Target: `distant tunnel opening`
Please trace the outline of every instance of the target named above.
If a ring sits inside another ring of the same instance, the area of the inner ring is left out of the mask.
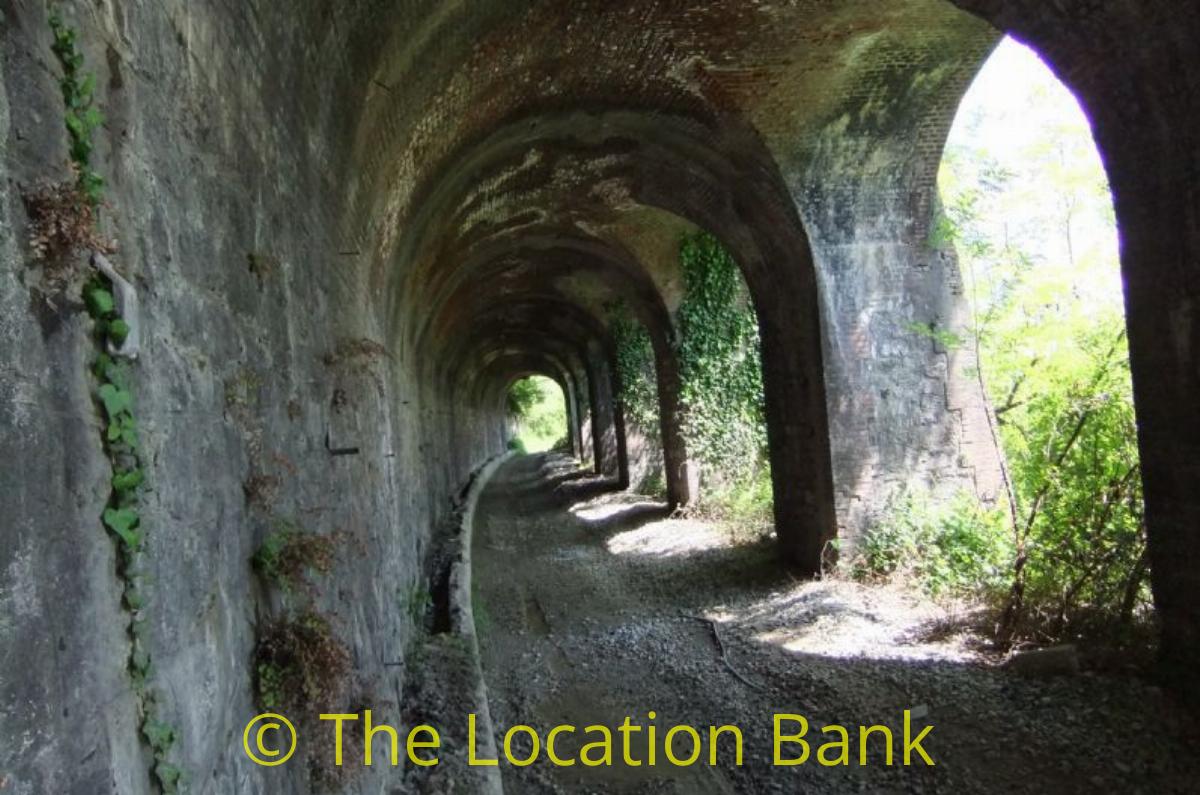
[[[553,380],[545,376],[534,375],[518,379],[508,389],[508,415],[512,423],[512,431],[509,442],[510,449],[525,453],[538,453],[554,450],[568,452],[572,449],[569,435],[566,397],[562,387]]]

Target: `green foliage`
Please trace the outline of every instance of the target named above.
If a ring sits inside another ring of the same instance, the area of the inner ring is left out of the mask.
[[[137,508],[138,492],[145,479],[139,456],[138,426],[134,413],[133,395],[128,383],[127,368],[104,352],[106,342],[113,341],[112,328],[121,320],[117,314],[109,285],[103,277],[97,276],[83,288],[85,304],[94,322],[97,346],[100,351],[91,371],[100,383],[95,394],[103,410],[103,441],[113,469],[111,501],[102,516],[103,523],[120,542],[126,563],[131,565],[144,542],[144,532],[140,527],[140,516]]]
[[[894,497],[880,521],[864,535],[851,571],[860,578],[910,578],[931,596],[981,596],[992,598],[1006,583],[1012,556],[1012,544],[1005,531],[1004,511],[983,509],[973,495],[963,493],[951,500],[936,501],[926,492],[906,491]]]
[[[773,528],[773,488],[770,470],[764,463],[748,475],[736,481],[715,485],[702,499],[700,510],[703,515],[722,524],[735,541],[753,542],[769,535]]]
[[[911,323],[906,327],[910,331],[932,341],[946,350],[953,350],[963,347],[967,341],[964,336],[949,330],[937,328],[935,324],[929,323]]]
[[[285,687],[286,681],[285,672],[275,662],[260,662],[257,667],[257,701],[262,708],[268,710],[275,710],[281,708],[285,697]]]
[[[521,455],[526,455],[528,452],[525,442],[519,437],[515,437],[508,440],[507,445],[507,449]]]
[[[518,424],[520,439],[510,440],[510,448],[522,452],[542,452],[553,448],[562,437],[567,425],[566,403],[563,391],[555,381],[542,376],[533,376],[515,382],[510,388],[508,394],[509,411]]]
[[[84,59],[77,46],[77,35],[75,30],[67,26],[59,14],[55,12],[50,15],[49,22],[54,39],[52,49],[64,70],[60,85],[65,108],[64,121],[70,140],[70,154],[77,171],[78,184],[81,192],[93,206],[98,206],[103,200],[104,179],[91,168],[91,158],[94,147],[93,134],[103,123],[103,116],[94,104],[95,74],[83,71]]]
[[[702,233],[683,240],[680,251],[686,293],[678,314],[683,431],[690,453],[704,464],[706,478],[714,482],[747,482],[767,466],[763,384],[757,319],[736,263],[712,235]]]
[[[510,415],[517,418],[528,415],[536,404],[543,400],[542,386],[531,378],[525,378],[517,381],[510,386],[508,392],[508,410]]]
[[[109,279],[97,273],[83,286],[84,304],[93,323],[96,358],[90,370],[98,385],[94,394],[102,409],[102,444],[112,467],[111,492],[101,520],[118,544],[125,607],[132,613],[129,630],[132,642],[127,667],[135,694],[141,705],[141,734],[151,748],[154,761],[152,771],[163,793],[178,793],[185,779],[184,772],[167,760],[178,739],[178,730],[160,719],[157,701],[148,686],[153,664],[146,640],[147,578],[143,573],[142,557],[146,536],[139,509],[139,495],[145,481],[128,367],[112,358],[106,349],[121,347],[131,330],[117,310]],[[63,120],[70,139],[70,152],[77,185],[69,194],[51,187],[45,195],[60,197],[58,203],[43,204],[33,219],[37,228],[35,249],[46,253],[52,249],[67,251],[88,246],[111,253],[112,247],[94,231],[99,207],[103,200],[104,181],[91,167],[94,132],[104,121],[94,103],[95,75],[83,71],[83,57],[76,47],[76,34],[55,11],[48,19],[54,39],[52,47],[64,73],[60,84],[65,107]]]
[[[668,495],[664,474],[661,468],[657,468],[649,472],[639,488],[640,492],[649,496],[661,499],[666,499]]]
[[[615,350],[616,367],[620,388],[617,397],[621,404],[626,422],[635,426],[645,433],[654,433],[658,428],[659,406],[654,352],[649,332],[622,303],[609,307],[609,325]]]
[[[956,246],[975,314],[973,326],[952,332],[979,352],[979,375],[990,394],[1009,470],[1014,502],[1005,535],[1011,551],[1003,593],[1002,634],[1050,637],[1106,634],[1149,613],[1144,514],[1115,225],[1109,188],[1085,118],[1048,75],[1014,108],[1004,136],[986,135],[987,110],[967,119],[968,133],[952,136],[940,175],[943,209],[931,235],[931,244]]]

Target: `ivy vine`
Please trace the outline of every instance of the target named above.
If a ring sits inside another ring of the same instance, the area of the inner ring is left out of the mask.
[[[70,157],[76,168],[79,188],[93,206],[98,206],[102,201],[105,182],[101,176],[91,168],[91,156],[94,148],[93,134],[103,123],[104,119],[94,102],[96,79],[93,73],[83,71],[84,59],[76,44],[77,32],[64,23],[60,14],[52,12],[48,20],[54,39],[52,49],[60,62],[63,72],[60,86],[65,107],[64,121],[70,140]]]
[[[623,302],[609,308],[609,326],[614,345],[616,365],[620,386],[617,398],[623,410],[626,423],[635,425],[644,433],[649,433],[658,427],[659,406],[654,355],[652,342],[648,332],[639,320],[633,316]]]
[[[130,614],[129,631],[131,642],[128,670],[141,713],[140,733],[153,752],[153,774],[164,794],[179,792],[184,773],[167,758],[180,737],[177,729],[160,719],[156,694],[149,684],[153,669],[147,634],[148,583],[144,555],[146,532],[139,509],[139,496],[145,480],[129,365],[107,353],[121,347],[131,330],[117,308],[110,279],[97,272],[83,287],[83,299],[91,318],[97,354],[90,371],[97,384],[94,395],[102,411],[102,444],[111,466],[111,492],[100,520],[118,546],[118,570],[123,583],[123,604]],[[104,120],[94,103],[95,74],[83,71],[84,58],[77,48],[77,34],[55,11],[48,20],[54,39],[52,48],[64,71],[60,85],[65,106],[64,123],[70,139],[70,155],[81,193],[94,209],[103,202],[104,180],[90,167],[94,132]]]
[[[704,232],[684,238],[679,251],[686,294],[678,312],[682,415],[682,429],[690,454],[703,463],[707,471],[726,481],[743,482],[766,466],[765,414],[758,321],[737,265],[715,237]]]

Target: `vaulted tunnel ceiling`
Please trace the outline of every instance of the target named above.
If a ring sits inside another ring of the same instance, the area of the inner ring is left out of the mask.
[[[394,342],[420,356],[447,382],[464,369],[503,382],[511,375],[488,360],[499,351],[544,354],[543,337],[572,349],[552,353],[585,373],[588,344],[605,346],[605,304],[622,300],[648,329],[660,354],[673,338],[670,313],[682,287],[674,250],[684,230],[702,228],[715,233],[742,266],[756,303],[772,292],[799,293],[813,277],[809,237],[831,238],[894,205],[911,210],[913,185],[935,179],[917,148],[940,147],[962,91],[999,35],[987,23],[944,0],[717,3],[661,2],[373,3],[342,16],[354,22],[327,35],[350,37],[353,53],[378,53],[378,61],[349,64],[363,102],[351,137],[351,198],[342,211],[346,238],[369,250],[369,289],[385,298]],[[659,240],[647,240],[648,216],[659,222]]]

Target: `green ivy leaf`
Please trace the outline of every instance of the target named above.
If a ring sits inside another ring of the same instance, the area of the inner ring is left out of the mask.
[[[134,491],[144,482],[144,473],[140,468],[129,471],[115,474],[112,479],[112,488],[119,494],[129,493]]]
[[[102,113],[94,107],[88,107],[84,112],[81,120],[85,130],[85,134],[90,136],[91,132],[102,125],[104,121],[104,117]]]
[[[115,421],[121,413],[130,411],[132,407],[132,395],[128,390],[122,389],[112,384],[104,384],[99,388],[98,393],[110,421]]]
[[[79,107],[85,107],[93,95],[96,84],[96,75],[88,73],[78,85],[75,91],[76,100]]]
[[[124,600],[128,608],[133,611],[137,611],[145,607],[146,601],[145,597],[140,589],[135,582],[127,582],[124,593]]]
[[[123,345],[129,334],[131,329],[126,321],[118,317],[109,324],[108,330],[108,334],[116,346]]]
[[[117,534],[131,551],[136,551],[141,545],[144,535],[137,528],[140,518],[136,511],[130,508],[110,509],[103,511],[103,522],[113,532]]]
[[[182,782],[183,772],[178,768],[164,761],[160,760],[155,764],[155,774],[159,780],[164,795],[172,795],[179,791],[179,786]]]
[[[113,296],[111,292],[103,287],[96,286],[87,290],[85,297],[85,301],[89,311],[94,317],[103,318],[107,316],[115,310],[115,304]]]
[[[147,719],[143,725],[142,732],[148,743],[155,752],[164,754],[172,748],[177,740],[177,732],[173,726],[153,719]]]

